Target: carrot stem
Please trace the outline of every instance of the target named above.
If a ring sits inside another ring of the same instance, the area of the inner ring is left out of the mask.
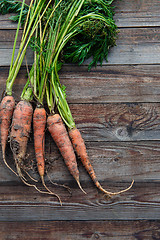
[[[10,66],[10,68],[9,73],[11,71],[13,64],[15,52],[16,45],[19,31],[20,27],[21,20],[22,18],[22,14],[24,6],[25,0],[23,0],[21,8],[20,15],[17,27],[16,34],[13,47],[12,56]]]
[[[9,73],[8,80],[7,78],[6,85],[6,92],[9,96],[10,95],[12,94],[12,90],[13,84],[21,66],[22,62],[24,57],[29,43],[31,38],[35,31],[38,25],[40,20],[41,20],[49,6],[52,0],[49,0],[49,1],[46,6],[41,15],[41,12],[44,5],[44,1],[40,0],[37,4],[34,12],[30,20],[24,36],[23,35],[22,39],[18,53],[17,57],[11,70]],[[33,0],[32,0],[30,4],[31,7],[33,1]],[[35,17],[35,22],[34,20]],[[27,38],[28,36],[28,40]]]

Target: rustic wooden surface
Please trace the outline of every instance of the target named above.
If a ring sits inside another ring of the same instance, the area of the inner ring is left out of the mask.
[[[88,239],[95,240],[99,239],[104,240],[116,240],[114,239],[122,240],[126,239],[135,240],[139,240],[143,239],[148,240],[152,239],[157,240],[160,238],[160,222],[150,221],[115,221],[109,222],[105,221],[101,222],[89,221],[90,222],[76,221],[71,221],[67,222],[59,221],[54,222],[23,222],[19,223],[15,222],[6,223],[0,222],[0,229],[1,239],[8,239],[6,240],[15,239],[21,239],[28,240],[28,235],[30,236],[29,240],[62,240],[60,239],[67,240],[73,239],[76,240],[81,240]],[[24,231],[22,232],[22,228]]]
[[[42,240],[56,239],[72,239],[76,240],[83,239],[141,240],[160,239],[160,153],[160,40],[160,1],[136,0],[132,1],[118,0],[115,3],[115,19],[120,31],[116,46],[109,53],[108,63],[104,62],[102,67],[93,68],[89,73],[87,69],[87,62],[80,67],[73,65],[64,65],[60,74],[61,80],[67,87],[67,98],[78,127],[84,137],[89,155],[99,180],[105,188],[114,191],[127,187],[133,178],[136,182],[131,190],[119,196],[108,198],[98,191],[83,168],[78,161],[82,185],[88,194],[86,196],[80,191],[67,170],[60,155],[48,133],[46,133],[46,154],[48,174],[53,181],[69,186],[72,191],[72,195],[64,188],[51,185],[46,175],[46,180],[49,187],[61,196],[63,203],[62,208],[54,196],[40,194],[33,189],[23,185],[5,166],[1,160],[0,167],[0,235],[2,240],[23,239],[38,239]],[[5,88],[5,81],[7,77],[15,32],[16,24],[9,21],[7,16],[0,16],[0,95]],[[17,101],[26,79],[26,70],[24,66],[18,75],[14,89],[14,95]],[[35,160],[33,145],[33,137],[31,133],[28,151],[27,161]],[[8,146],[7,151],[7,161],[14,167],[12,155]],[[32,63],[32,53],[28,51],[27,56],[28,64]],[[30,173],[36,178],[39,176],[30,169]]]

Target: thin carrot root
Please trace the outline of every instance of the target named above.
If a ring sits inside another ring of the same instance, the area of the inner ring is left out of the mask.
[[[47,121],[48,129],[62,156],[69,171],[75,179],[76,180],[78,185],[83,192],[85,193],[85,192],[82,188],[79,181],[79,171],[77,165],[76,158],[72,145],[65,127],[61,118],[59,114],[53,114],[55,115],[50,115],[47,119]]]
[[[98,181],[93,168],[90,162],[87,152],[85,144],[80,132],[77,128],[76,128],[69,130],[69,135],[71,139],[73,146],[77,154],[86,170],[95,184],[97,188],[103,192],[104,193],[110,196],[113,195],[117,195],[127,191],[133,186],[134,180],[132,181],[131,185],[127,188],[123,190],[116,192],[111,192],[106,190],[100,185],[99,181]]]
[[[5,96],[2,100],[0,106],[1,125],[0,127],[1,129],[1,139],[2,153],[3,161],[7,167],[8,168],[16,175],[18,174],[8,165],[8,164],[5,157],[5,151],[8,137],[9,133],[10,126],[14,108],[15,106],[15,101],[13,97],[11,96]]]
[[[32,181],[37,182],[38,182],[38,180],[32,177],[27,171],[23,169],[23,170],[28,176]]]
[[[40,175],[42,183],[44,187],[48,192],[48,193],[57,197],[62,207],[62,202],[59,196],[60,195],[58,195],[53,192],[47,187],[45,182],[44,179],[44,175],[42,175],[41,177]]]
[[[47,194],[56,196],[58,199],[62,207],[62,202],[59,196],[51,191],[49,190],[44,181],[43,177],[41,177],[43,186],[44,186],[47,191],[47,192],[41,190],[34,184],[32,184],[28,183],[26,179],[22,173],[21,169],[19,165],[18,161],[16,161],[16,164],[18,175],[22,182],[26,185],[30,187],[34,187],[37,191],[43,194]]]
[[[49,191],[46,192],[39,189],[36,185],[32,184],[29,183],[22,178],[20,176],[20,178],[24,184],[30,187],[34,187],[39,193],[53,195],[57,197],[62,207],[62,202],[59,196],[56,194],[52,192],[47,192]]]
[[[2,154],[3,162],[4,162],[8,169],[10,169],[17,177],[18,175],[8,164],[5,158],[5,156],[3,152]]]
[[[76,180],[78,184],[79,187],[84,194],[87,194],[83,189],[80,184],[80,181],[78,180]]]
[[[70,194],[72,194],[72,193],[71,189],[67,186],[63,184],[60,184],[53,182],[48,174],[47,170],[46,169],[46,173],[49,180],[53,185],[62,187],[67,189]]]
[[[59,196],[60,195],[58,195],[54,193],[47,187],[45,183],[44,178],[45,177],[41,176],[41,180],[43,185],[48,192],[53,195],[57,197],[62,207],[62,202]]]
[[[22,182],[26,185],[30,187],[34,187],[37,191],[43,194],[47,194],[56,196],[58,199],[62,207],[62,202],[59,196],[48,189],[47,186],[46,187],[43,177],[42,180],[43,186],[46,188],[47,192],[41,190],[34,184],[32,184],[28,183],[26,179],[22,173],[21,168],[20,168],[18,163],[16,160],[16,164],[18,175]]]
[[[20,168],[19,160],[15,159],[15,162],[18,176],[19,177],[25,181],[27,182],[27,180],[23,174],[22,173],[21,166]]]
[[[104,193],[111,197],[111,196],[116,195],[118,195],[127,191],[131,189],[134,183],[134,181],[133,179],[129,187],[120,191],[116,192],[111,192],[106,190],[101,186],[99,182],[97,183],[96,184],[97,188],[98,188]]]

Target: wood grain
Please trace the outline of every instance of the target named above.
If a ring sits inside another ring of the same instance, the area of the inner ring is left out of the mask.
[[[85,140],[88,141],[97,141],[97,139],[100,141],[131,141],[154,140],[160,140],[160,110],[159,112],[160,107],[159,103],[145,103],[141,104],[127,103],[124,104],[120,103],[114,104],[70,104],[70,106],[73,116],[75,119],[77,126],[81,131]]]
[[[69,103],[110,103],[135,102],[139,103],[150,102],[160,102],[160,69],[159,65],[150,65],[111,65],[107,66],[99,67],[88,72],[86,66],[79,67],[75,65],[65,65],[60,73],[60,77],[61,81],[66,87],[67,99]],[[27,71],[24,67],[20,72],[13,87],[13,91],[17,100],[19,99],[20,94],[27,79],[26,76]],[[0,67],[0,96],[5,87],[5,82],[8,75],[9,67]]]
[[[143,0],[130,1],[122,0],[118,0],[114,2],[115,10],[115,15],[114,17],[119,28],[120,27],[137,27],[160,26],[159,12],[160,10],[160,2],[157,0],[152,1],[152,0]]]
[[[108,57],[108,63],[104,61],[103,65],[114,64],[160,64],[160,57],[159,59],[160,51],[160,27],[154,28],[123,28],[118,35],[117,44],[115,47],[110,49]],[[12,51],[13,44],[14,38],[11,38],[13,34],[9,34],[10,37],[7,37],[9,29],[0,32],[0,39],[2,38],[3,41],[0,41],[0,66],[8,66],[10,63],[10,58]],[[28,50],[28,56],[27,60],[29,65],[33,61],[32,54],[30,50]],[[91,60],[86,60],[84,64],[88,64]]]
[[[54,196],[41,194],[29,187],[17,185],[8,186],[0,186],[0,221],[41,221],[68,221],[79,220],[83,221],[120,220],[159,220],[160,218],[159,184],[160,183],[146,182],[142,183],[135,183],[133,188],[129,191],[121,195],[112,197],[111,199],[106,198],[93,187],[89,185],[85,189],[89,194],[85,195],[71,183],[69,186],[72,187],[72,196],[63,189],[54,189],[60,196],[63,203],[62,207]],[[116,190],[118,185],[119,188],[123,188],[127,186],[126,184],[112,184],[112,189]]]
[[[148,221],[91,221],[87,222],[77,221],[69,221],[64,224],[64,221],[44,222],[41,221],[37,222],[20,222],[22,223],[14,222],[10,222],[6,223],[4,222],[0,222],[0,230],[1,240],[12,240],[14,239],[19,240],[23,239],[24,240],[28,240],[28,235],[30,236],[30,240],[37,240],[35,239],[44,240],[80,240],[89,239],[94,240],[98,239],[105,240],[107,239],[110,240],[157,240],[160,236],[160,222]]]
[[[160,4],[159,0],[153,0],[155,1],[149,0],[139,0],[133,1],[118,0],[114,1],[113,6],[115,7],[114,11],[115,13],[114,18],[119,28],[124,27],[141,27],[156,26],[160,26],[159,11],[160,13]],[[15,24],[8,20],[9,15],[5,15],[5,16],[0,15],[0,29],[6,29],[4,28],[11,29],[15,29],[16,24]]]
[[[139,143],[131,142],[132,143],[126,142],[120,143],[116,142],[112,143],[100,142],[91,142],[86,144],[88,153],[96,173],[97,177],[100,181],[113,181],[121,182],[125,181],[129,186],[131,179],[135,179],[135,181],[160,181],[160,174],[159,176],[160,168],[159,163],[160,153],[159,142],[137,142]],[[49,138],[47,138],[46,154],[45,154],[48,173],[51,179],[56,182],[60,180],[64,183],[65,182],[74,181],[72,177],[68,171],[60,154],[52,141],[49,147]],[[0,183],[16,182],[20,183],[19,179],[4,165],[1,160],[0,167]],[[31,175],[38,179],[37,172],[35,165],[36,165],[33,146],[33,141],[28,146],[28,155],[25,161],[25,166],[32,166],[32,160],[34,164],[34,168],[29,171]],[[80,173],[80,180],[86,182],[92,182],[88,175],[78,160],[78,162]],[[9,149],[7,149],[7,156],[6,158],[10,166],[15,169],[13,162],[13,157]],[[45,180],[48,180],[47,175]]]
[[[63,84],[66,85],[66,89],[69,102],[74,103],[99,103],[122,102],[160,102],[160,84],[159,86],[160,70],[159,65],[147,64],[149,65],[111,65],[94,68],[89,72],[87,72],[87,67],[84,66],[78,67],[74,65],[72,66],[63,66],[62,70],[60,73],[60,78]]]
[[[160,7],[160,1],[156,0],[133,1],[117,0],[115,4],[115,19],[120,31],[116,46],[110,50],[108,63],[104,62],[103,67],[94,68],[88,73],[87,68],[88,60],[80,67],[70,64],[64,65],[60,74],[61,82],[67,86],[67,98],[77,125],[81,132],[86,143],[88,153],[99,180],[106,190],[117,191],[128,187],[132,178],[136,181],[130,191],[120,195],[108,198],[99,192],[78,159],[78,165],[80,172],[80,181],[87,194],[82,193],[68,171],[58,150],[46,131],[46,164],[48,175],[52,181],[69,186],[72,192],[72,196],[65,188],[53,186],[45,175],[46,185],[60,195],[63,203],[62,208],[56,197],[39,193],[34,189],[26,186],[0,161],[0,232],[2,240],[23,239],[41,239],[45,240],[54,239],[73,239],[78,240],[85,239],[142,240],[159,239],[160,201],[159,189],[160,185],[160,166],[159,162],[160,156],[159,142],[160,138],[160,57],[160,21],[159,17]],[[0,95],[4,91],[9,67],[15,32],[17,25],[8,20],[8,15],[0,17]],[[26,170],[34,177],[39,180],[37,172],[33,144],[32,132],[28,147],[28,154],[25,160]],[[14,96],[18,102],[23,87],[26,81],[26,70],[24,66],[17,77],[13,91]],[[13,157],[8,145],[6,152],[7,161],[14,168]],[[33,58],[29,49],[27,58],[28,64],[32,64]],[[39,181],[38,186],[42,188]],[[18,44],[20,39],[19,35]]]

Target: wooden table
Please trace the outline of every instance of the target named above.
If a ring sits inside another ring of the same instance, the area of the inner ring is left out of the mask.
[[[47,182],[51,189],[60,195],[63,202],[62,208],[54,196],[40,194],[33,189],[23,185],[20,180],[6,168],[1,159],[0,168],[0,235],[2,240],[21,239],[33,240],[40,239],[46,240],[61,239],[69,240],[92,239],[135,240],[160,239],[160,156],[160,29],[160,0],[136,0],[132,1],[126,0],[116,0],[115,5],[115,19],[120,31],[116,46],[109,53],[108,63],[104,63],[102,67],[93,68],[89,73],[87,69],[87,63],[80,67],[73,65],[64,65],[60,75],[61,80],[67,87],[67,98],[77,125],[84,137],[89,155],[97,175],[104,188],[116,191],[128,187],[133,177],[135,183],[131,190],[121,195],[109,199],[97,190],[79,161],[80,178],[82,185],[88,194],[86,196],[80,191],[72,177],[68,172],[58,151],[48,133],[46,133],[46,157],[48,164],[53,167],[47,172],[54,182],[68,185],[72,191],[71,196],[65,188],[56,187]],[[5,88],[5,82],[8,73],[16,25],[9,21],[7,15],[0,17],[0,95]],[[23,66],[14,85],[14,95],[17,102],[26,79],[26,70]],[[33,138],[32,133],[28,148],[28,158],[35,161],[33,145]],[[12,165],[13,157],[8,147],[7,152],[8,162]],[[32,64],[32,55],[29,50],[27,54],[28,63]]]

